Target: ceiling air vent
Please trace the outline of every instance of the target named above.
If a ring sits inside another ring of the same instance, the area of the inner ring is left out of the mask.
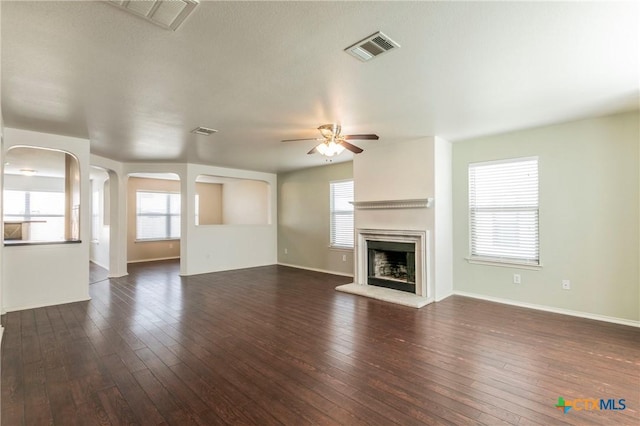
[[[211,128],[201,127],[197,127],[190,132],[192,133],[206,136],[210,136],[210,135],[218,132],[219,131]]]
[[[378,32],[364,39],[345,49],[345,51],[361,61],[365,62],[393,49],[401,47],[400,45],[381,32]]]
[[[198,4],[198,0],[109,0],[108,3],[145,19],[161,27],[175,31],[182,23],[188,17]]]

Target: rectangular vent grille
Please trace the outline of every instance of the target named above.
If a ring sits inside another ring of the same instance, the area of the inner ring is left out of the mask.
[[[211,128],[201,127],[197,127],[191,131],[191,133],[208,136],[210,135],[219,132],[216,130]]]
[[[198,0],[108,0],[107,2],[112,5],[145,19],[163,28],[175,31],[193,11],[198,4]]]
[[[359,60],[365,62],[391,50],[400,47],[400,45],[381,32],[378,32],[364,39],[345,49],[345,51]]]

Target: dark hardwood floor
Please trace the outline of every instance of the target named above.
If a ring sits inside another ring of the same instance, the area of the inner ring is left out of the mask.
[[[108,270],[90,261],[89,268],[89,283],[92,284],[108,279]]]
[[[286,424],[368,424],[545,425],[638,424],[640,401],[640,330],[627,327],[456,297],[417,310],[333,291],[336,285],[351,282],[348,278],[277,266],[256,268],[180,278],[176,261],[130,265],[130,276],[91,284],[91,301],[9,313],[2,317],[5,331],[2,349],[1,425],[190,424]],[[626,399],[626,410],[611,411],[560,410],[554,407],[560,396],[567,400],[582,398]]]

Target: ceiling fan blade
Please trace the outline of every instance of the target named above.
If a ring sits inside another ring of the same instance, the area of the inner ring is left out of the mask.
[[[301,139],[293,139],[281,140],[281,142],[287,142],[304,141],[324,141],[324,139],[322,138],[303,138]]]
[[[317,151],[317,146],[313,148],[306,154],[313,154],[319,151]]]
[[[344,135],[340,138],[342,138],[346,140],[378,140],[379,136],[375,134],[361,134],[357,135]]]
[[[343,140],[342,140],[338,143],[341,145],[346,149],[356,154],[363,152],[363,149],[362,149]]]

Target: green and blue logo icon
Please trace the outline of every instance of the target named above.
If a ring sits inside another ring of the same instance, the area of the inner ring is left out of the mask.
[[[562,410],[565,414],[569,412],[571,408],[572,408],[571,403],[567,404],[563,397],[558,397],[558,401],[555,407]]]
[[[562,410],[564,414],[568,413],[572,409],[576,411],[587,411],[610,410],[620,411],[626,409],[626,399],[606,399],[602,398],[598,399],[594,398],[582,398],[570,400],[565,400],[561,395],[555,405],[557,409]]]

